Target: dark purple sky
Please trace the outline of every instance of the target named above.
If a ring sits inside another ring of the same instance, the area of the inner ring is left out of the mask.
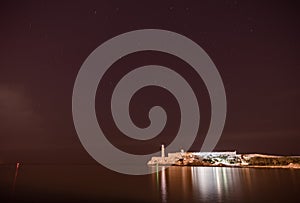
[[[227,95],[228,111],[225,129],[215,150],[236,150],[240,152],[252,152],[278,154],[300,154],[300,108],[300,87],[299,83],[300,71],[299,22],[298,5],[287,2],[269,3],[246,1],[198,1],[194,3],[151,2],[139,1],[132,2],[96,1],[91,2],[83,1],[2,1],[0,16],[0,134],[0,161],[55,162],[84,162],[92,160],[81,145],[74,128],[71,109],[73,85],[77,74],[83,62],[91,52],[103,42],[119,34],[138,29],[152,28],[170,30],[186,36],[200,45],[209,55],[216,65],[223,80]],[[158,56],[157,63],[173,63],[168,57]],[[201,146],[201,137],[200,135],[190,150],[198,150]],[[159,148],[160,139],[150,144],[149,148]],[[183,70],[187,67],[173,61],[177,69]],[[210,121],[207,115],[203,122],[205,126]],[[97,94],[97,105],[103,101]],[[101,108],[96,106],[97,114],[101,114]],[[172,129],[165,136],[171,138]],[[170,100],[166,98],[159,101],[165,102]],[[136,60],[132,58],[128,63],[132,63]],[[140,63],[148,63],[139,58]],[[176,107],[171,101],[169,106]],[[148,90],[155,95],[155,90]],[[109,132],[109,124],[105,125]],[[123,147],[128,145],[122,141]],[[154,57],[155,53],[150,56],[145,58]],[[117,146],[118,139],[114,138]],[[158,95],[165,94],[158,91]]]

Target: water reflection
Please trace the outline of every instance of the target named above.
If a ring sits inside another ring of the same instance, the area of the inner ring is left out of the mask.
[[[223,202],[231,198],[233,193],[236,198],[247,193],[251,192],[251,174],[250,169],[246,168],[241,169],[239,168],[213,167],[171,167],[167,168],[163,167],[156,167],[156,173],[154,173],[156,185],[160,193],[161,202],[187,202],[185,201],[194,202]]]
[[[241,170],[236,168],[214,167],[213,168],[209,167],[193,167],[191,168],[193,187],[194,195],[194,199],[210,201],[214,200],[218,202],[221,202],[229,198],[228,194],[231,194],[232,190],[238,194],[240,189],[239,185],[244,183],[243,182],[240,176],[244,176],[244,173],[249,173],[249,169]],[[248,179],[243,179],[246,180]]]
[[[163,167],[157,167],[155,168],[156,172],[151,175],[154,177],[157,177],[152,179],[155,180],[155,184],[159,192],[161,202],[186,202],[191,199],[190,198],[192,194],[191,171],[192,170],[188,167],[167,167],[161,166]],[[151,169],[154,170],[154,167]]]
[[[162,201],[163,203],[167,202],[167,191],[166,180],[166,176],[165,172],[166,174],[165,170],[166,170],[164,166],[162,167],[161,176],[161,192],[162,196],[161,194]]]

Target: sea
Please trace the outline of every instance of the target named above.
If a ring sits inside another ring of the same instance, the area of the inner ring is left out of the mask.
[[[210,167],[192,167],[186,166],[182,167],[178,166],[164,167],[148,167],[152,174],[136,176],[120,174],[109,170],[100,165],[80,164],[20,164],[18,170],[15,164],[2,164],[0,167],[0,202],[132,202],[165,203],[175,203],[179,202],[188,203],[210,202],[214,203],[223,202],[300,202],[300,169],[252,168]]]

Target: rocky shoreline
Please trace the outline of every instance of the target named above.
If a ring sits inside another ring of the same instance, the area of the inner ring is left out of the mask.
[[[167,157],[153,157],[148,163],[148,165],[162,165],[185,166],[193,166],[228,167],[235,167],[268,168],[287,168],[300,169],[300,156],[281,156],[258,154],[236,154],[236,152],[177,152],[175,153],[169,153]]]
[[[177,160],[173,165],[182,166],[230,166],[241,167],[270,168],[300,168],[300,156],[275,156],[271,155],[253,154],[238,154],[234,156],[227,155],[213,156],[198,156],[191,153],[185,153],[182,158]]]

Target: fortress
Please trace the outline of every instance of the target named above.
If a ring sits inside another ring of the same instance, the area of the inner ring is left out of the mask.
[[[161,156],[159,157],[152,157],[150,161],[146,164],[151,165],[181,165],[180,162],[184,163],[182,164],[186,166],[189,162],[190,164],[194,163],[196,159],[197,160],[201,161],[207,159],[212,159],[217,160],[218,158],[222,158],[222,159],[226,158],[226,160],[232,163],[234,159],[238,159],[240,155],[236,155],[236,151],[232,152],[185,152],[182,148],[180,152],[178,152],[168,153],[168,156],[165,156],[165,148],[163,144],[161,147]]]
[[[189,166],[222,166],[245,167],[257,167],[280,168],[291,168],[300,169],[300,156],[281,156],[258,154],[237,154],[236,151],[222,152],[185,152],[182,148],[180,152],[168,153],[167,158],[165,155],[165,148],[163,144],[161,147],[161,157],[152,157],[150,161],[148,161],[148,165],[157,165],[155,166],[164,165]]]

